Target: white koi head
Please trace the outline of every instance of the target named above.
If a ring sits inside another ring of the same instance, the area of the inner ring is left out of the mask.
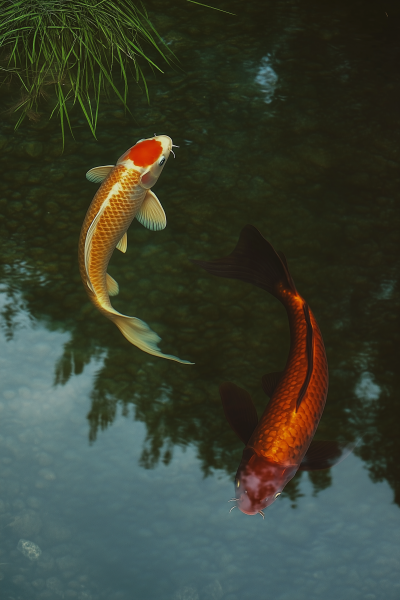
[[[298,468],[296,465],[290,466],[283,466],[268,460],[264,457],[257,454],[252,448],[246,447],[243,453],[242,459],[235,478],[235,499],[237,502],[237,507],[244,513],[248,515],[253,515],[259,513],[263,515],[262,510],[272,504],[281,493],[285,486],[295,474]]]
[[[151,138],[139,140],[136,144],[124,153],[118,160],[117,164],[122,164],[128,169],[133,169],[141,173],[140,186],[146,189],[150,189],[155,184],[159,177],[172,150],[172,141],[170,137],[165,135],[161,135]]]

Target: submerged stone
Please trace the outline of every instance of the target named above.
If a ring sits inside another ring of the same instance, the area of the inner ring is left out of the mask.
[[[32,561],[38,560],[38,559],[42,553],[41,549],[35,543],[28,540],[20,539],[18,543],[17,548],[22,554]]]

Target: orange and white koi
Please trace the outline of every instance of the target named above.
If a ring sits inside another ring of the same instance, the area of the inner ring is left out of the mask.
[[[119,294],[119,285],[107,272],[108,264],[115,248],[125,253],[127,248],[127,230],[135,217],[142,225],[152,230],[162,230],[167,226],[165,213],[158,199],[151,189],[157,181],[173,148],[171,137],[163,135],[139,141],[118,159],[116,166],[112,165],[96,167],[88,171],[86,176],[89,181],[102,183],[91,203],[82,226],[79,243],[79,263],[81,278],[90,299],[99,311],[116,325],[129,342],[147,353],[186,364],[192,364],[175,356],[162,353],[158,346],[160,338],[143,320],[121,314],[112,307],[109,297]]]

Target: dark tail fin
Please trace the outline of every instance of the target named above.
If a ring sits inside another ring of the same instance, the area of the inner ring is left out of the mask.
[[[193,262],[204,268],[211,274],[221,277],[241,280],[252,284],[266,290],[276,296],[276,287],[279,283],[283,283],[284,287],[296,292],[296,288],[288,270],[285,257],[282,253],[278,254],[271,245],[253,225],[246,225],[241,231],[238,243],[233,251],[229,256],[209,262],[194,260]]]

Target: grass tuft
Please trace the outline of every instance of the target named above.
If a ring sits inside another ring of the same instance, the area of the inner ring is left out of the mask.
[[[79,105],[95,138],[101,92],[115,92],[128,111],[128,78],[132,72],[137,83],[141,80],[148,98],[146,81],[140,64],[146,63],[162,73],[162,69],[141,49],[143,44],[156,50],[159,56],[169,64],[174,55],[165,45],[150,21],[143,4],[139,10],[128,0],[0,0],[0,85],[17,79],[21,85],[21,97],[7,112],[20,112],[15,128],[27,117],[36,122],[40,117],[38,110],[40,100],[49,97],[49,90],[53,89],[57,102],[50,116],[59,115],[63,139],[67,127],[71,130],[68,105]]]

